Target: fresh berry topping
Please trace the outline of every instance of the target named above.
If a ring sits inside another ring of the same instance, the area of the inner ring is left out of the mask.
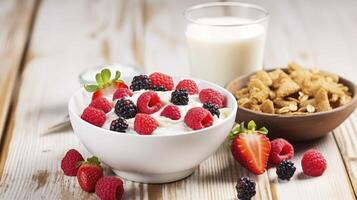
[[[87,161],[83,162],[81,166],[79,168],[77,174],[77,179],[79,184],[84,191],[89,192],[93,192],[95,188],[95,186],[97,182],[103,175],[103,170],[97,157],[93,156],[93,157],[87,159]]]
[[[121,200],[123,196],[124,192],[123,182],[121,179],[111,176],[105,176],[101,178],[100,178],[96,184],[95,188],[95,192],[98,197],[102,200]]]
[[[88,107],[86,108],[85,108],[81,116],[82,119],[87,122],[93,125],[100,127],[102,127],[106,120],[106,116],[104,111],[97,109],[93,107]]]
[[[166,91],[166,88],[163,86],[152,86],[150,89],[154,91]]]
[[[275,138],[272,142],[271,140],[271,149],[269,158],[269,162],[273,164],[277,165],[282,161],[291,159],[294,155],[294,149],[292,145],[289,142],[284,139],[280,138],[276,139]]]
[[[119,89],[120,88],[129,89],[129,88],[123,81],[119,81],[114,83],[115,88]]]
[[[314,149],[311,149],[305,152],[301,161],[301,165],[303,170],[303,173],[309,176],[319,176],[323,174],[327,167],[327,164],[325,159],[321,153]]]
[[[97,98],[90,103],[89,106],[92,107],[96,108],[105,112],[106,113],[107,113],[112,109],[112,105],[110,103],[107,99],[103,97],[98,97],[100,98]]]
[[[174,87],[174,83],[172,77],[169,76],[165,74],[157,72],[153,73],[149,76],[149,77],[151,81],[152,85],[153,86],[157,87],[162,86],[168,91],[172,90]]]
[[[238,127],[230,132],[229,137],[231,141],[231,150],[232,154],[237,161],[243,166],[250,171],[258,175],[264,173],[266,169],[269,156],[270,148],[270,141],[265,135],[269,131],[264,127],[257,130],[257,127],[254,121],[249,121],[247,129],[243,123]]]
[[[237,194],[237,198],[240,200],[250,200],[254,195],[255,197],[256,192],[255,187],[256,187],[256,183],[248,177],[243,177],[239,179],[236,186]]]
[[[284,160],[277,166],[276,171],[277,174],[279,179],[283,180],[287,180],[289,181],[290,179],[294,174],[296,170],[296,168],[292,162],[288,160]]]
[[[145,90],[150,89],[152,85],[150,80],[147,75],[137,75],[139,76],[134,76],[134,77],[131,83],[130,88],[133,91],[143,90],[143,89]]]
[[[197,85],[193,80],[185,79],[183,80],[182,80],[177,84],[176,89],[176,90],[180,89],[184,89],[187,90],[189,95],[198,94],[199,92],[198,86]]]
[[[113,100],[120,99],[126,97],[131,97],[133,94],[134,93],[127,88],[119,88],[114,92],[113,96]]]
[[[220,108],[221,108],[225,106],[225,99],[224,95],[223,95],[219,92],[213,89],[209,89],[204,89],[200,91],[199,95],[199,99],[201,102],[202,103],[211,103],[216,105]]]
[[[149,115],[140,113],[138,113],[135,118],[134,123],[134,129],[138,134],[143,135],[151,135],[153,131],[157,128],[158,124],[156,120]]]
[[[173,120],[177,120],[181,118],[181,116],[180,111],[178,107],[174,105],[169,105],[165,107],[160,114],[162,116],[169,118]]]
[[[115,106],[115,110],[114,111],[117,115],[122,117],[126,119],[133,118],[137,113],[137,108],[135,104],[130,100],[128,99],[123,98],[118,100]]]
[[[178,89],[180,90],[176,90],[171,93],[171,102],[176,105],[187,105],[189,101],[188,93],[187,90],[183,89]]]
[[[198,107],[194,107],[196,108],[191,108],[186,114],[185,118],[184,119],[185,124],[190,128],[194,130],[197,130],[211,126],[213,123],[213,118],[210,112],[205,109]]]
[[[122,132],[124,133],[128,127],[128,123],[127,122],[124,118],[120,117],[119,118],[112,121],[110,126],[110,130],[118,132]]]
[[[84,161],[83,157],[82,156],[78,151],[74,149],[70,149],[65,155],[62,160],[61,163],[61,167],[65,175],[70,176],[76,176],[78,169],[82,161]]]
[[[210,103],[204,103],[203,106],[203,108],[209,111],[212,115],[216,115],[218,117],[220,116],[220,112],[218,106],[214,104]]]
[[[160,99],[156,92],[151,91],[147,91],[140,95],[138,99],[137,100],[137,105],[138,111],[142,113],[151,114],[157,112],[163,105],[163,104]]]

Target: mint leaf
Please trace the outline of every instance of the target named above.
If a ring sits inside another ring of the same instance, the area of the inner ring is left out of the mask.
[[[111,73],[109,69],[103,69],[101,72],[101,76],[104,84],[106,84],[110,81],[111,75]]]
[[[98,86],[96,85],[84,85],[85,90],[88,92],[93,92],[97,90],[98,88]]]
[[[118,82],[121,75],[121,72],[120,71],[116,71],[116,73],[114,79],[115,82]]]
[[[102,78],[101,73],[97,73],[95,79],[96,77],[96,81],[100,89],[101,88],[104,86],[104,82]]]
[[[255,130],[257,126],[255,122],[252,120],[248,122],[248,130]]]

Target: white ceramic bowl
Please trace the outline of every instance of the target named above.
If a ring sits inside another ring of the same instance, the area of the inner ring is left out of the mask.
[[[102,162],[111,167],[118,176],[133,181],[147,183],[161,183],[170,182],[185,178],[191,174],[199,164],[207,158],[219,148],[226,138],[234,123],[237,109],[237,104],[233,95],[225,89],[215,84],[197,79],[194,79],[200,89],[208,88],[212,88],[221,92],[227,97],[227,106],[231,111],[230,115],[224,120],[207,128],[200,130],[183,133],[179,133],[172,135],[143,135],[115,132],[94,126],[81,119],[80,115],[85,107],[89,104],[90,98],[90,94],[81,89],[76,92],[71,98],[69,102],[69,110],[70,120],[75,133],[90,153],[98,157]],[[176,84],[181,78],[174,78]],[[131,79],[123,81],[130,83]]]

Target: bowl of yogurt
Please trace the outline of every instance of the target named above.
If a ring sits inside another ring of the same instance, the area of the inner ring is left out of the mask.
[[[165,107],[171,104],[172,91],[155,91],[162,103],[162,107],[157,111],[149,115],[157,122],[157,128],[149,135],[138,134],[135,128],[135,118],[130,118],[126,119],[128,126],[125,132],[118,132],[110,130],[110,123],[118,117],[115,109],[118,99],[112,101],[113,109],[106,113],[106,119],[103,125],[99,127],[87,122],[81,118],[83,111],[92,101],[92,94],[81,88],[74,93],[69,102],[68,106],[70,119],[74,132],[90,153],[96,156],[104,163],[113,169],[116,175],[128,180],[145,183],[163,183],[170,182],[182,179],[192,174],[201,162],[202,162],[215,152],[225,140],[234,123],[237,109],[237,104],[235,98],[230,92],[216,84],[206,81],[198,79],[181,77],[173,77],[173,81],[175,85],[182,80],[187,79],[193,80],[197,84],[199,91],[209,88],[217,91],[225,97],[225,106],[219,109],[219,115],[213,115],[212,123],[207,127],[196,130],[185,124],[185,117],[192,108],[203,107],[198,94],[188,95],[188,103],[185,105],[178,105],[181,117],[175,121],[160,115],[160,114]],[[149,90],[133,91],[131,96],[126,98],[137,104],[141,95]],[[129,85],[134,77],[126,77],[122,80]],[[110,95],[106,98],[111,99]]]

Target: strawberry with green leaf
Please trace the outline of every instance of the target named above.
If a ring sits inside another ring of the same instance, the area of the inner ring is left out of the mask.
[[[120,78],[121,74],[120,71],[116,71],[116,73],[113,79],[111,79],[111,72],[109,69],[103,68],[100,73],[97,73],[95,78],[96,80],[96,84],[92,84],[84,85],[85,90],[88,92],[93,92],[92,99],[93,100],[103,96],[107,94],[112,94],[116,89],[121,88],[128,88],[128,87]]]
[[[250,121],[247,127],[245,127],[244,122],[240,124],[240,126],[231,131],[229,135],[229,139],[231,142],[231,151],[235,159],[243,166],[253,173],[258,175],[264,173],[267,167],[267,164],[271,147],[269,139],[265,136],[269,131],[264,127],[257,129],[257,126],[254,121]]]

